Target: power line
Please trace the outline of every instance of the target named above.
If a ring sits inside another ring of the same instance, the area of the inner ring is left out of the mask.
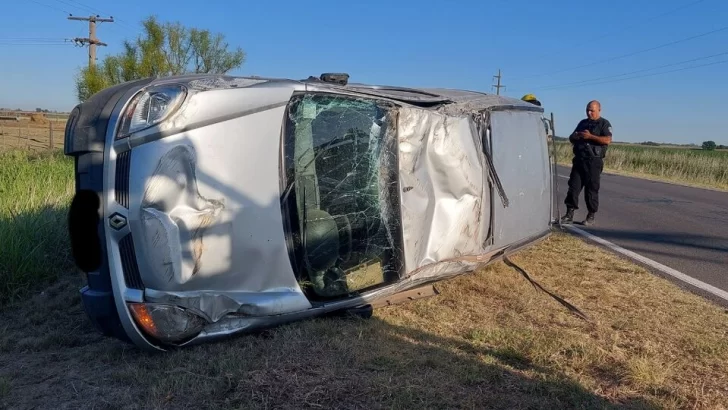
[[[11,42],[4,42],[0,41],[0,46],[68,46],[73,44],[70,42],[65,42],[52,43],[46,42],[32,43],[24,42],[20,43],[16,42],[15,43]]]
[[[95,12],[99,13],[101,12],[97,9],[94,9],[87,5],[77,0],[66,0],[68,1],[72,1],[70,2],[78,4],[86,8],[92,10],[90,11]]]
[[[578,66],[543,74],[526,77],[523,78],[528,78],[559,73],[592,66],[609,62],[647,52],[670,46],[713,34],[722,31],[728,30],[728,26],[724,26],[724,27],[689,37],[677,40],[667,43],[633,52],[609,58]]]
[[[85,12],[97,14],[100,14],[100,12],[91,8],[90,7],[76,1],[73,1],[74,4],[67,2],[69,1],[63,0],[55,0],[58,2],[64,4],[73,8],[78,8],[85,9],[84,13]]]
[[[6,38],[0,38],[0,42],[4,45],[68,45],[72,44],[70,39],[56,38],[48,38],[40,37],[32,38],[8,37]]]
[[[640,22],[627,27],[620,31],[625,31],[632,28],[638,27],[642,27],[646,23],[676,12],[693,6],[706,0],[697,0],[692,2],[675,8],[654,16],[645,20],[640,21]],[[615,32],[599,36],[591,39],[587,42],[580,44],[581,45],[589,44],[594,40],[604,38],[617,33]]]
[[[68,46],[72,44],[70,43],[20,43],[4,42],[0,42],[0,45],[5,46]]]
[[[623,32],[636,27],[642,27],[646,23],[676,12],[681,10],[695,5],[706,0],[697,0],[692,2],[653,16],[645,20],[642,20],[638,23],[628,26],[624,27],[623,29],[607,33],[600,36],[592,37],[587,41],[578,44],[574,44],[573,47],[579,47],[584,45],[591,44],[596,40],[611,36],[620,32]],[[551,51],[542,54],[535,57],[536,59],[550,55],[551,55],[555,52]],[[533,76],[525,77],[523,78],[528,78]]]
[[[68,15],[72,14],[67,11],[54,6],[48,5],[40,2],[36,0],[28,0],[36,4],[49,8],[54,10],[59,11],[67,15]]]
[[[670,67],[678,65],[707,59],[725,55],[728,55],[728,51],[724,52],[677,62],[662,65],[628,72],[602,77],[586,80],[562,84],[540,87],[535,88],[534,90],[546,90],[559,89],[566,86],[588,83],[634,74]]]
[[[640,78],[650,77],[658,75],[665,74],[682,71],[710,66],[720,64],[728,63],[728,59],[724,60],[687,67],[656,73],[648,74],[641,75],[618,79],[598,82],[579,84],[581,85],[576,85],[560,87],[561,89],[566,88],[570,88],[583,86],[588,85],[597,85],[623,81]]]
[[[86,12],[92,13],[98,16],[102,14],[109,14],[107,13],[103,13],[98,9],[89,6],[77,0],[56,0],[72,7],[85,9]],[[127,24],[125,20],[122,20],[114,16],[115,20],[114,22],[133,30],[137,30],[138,29],[129,24]]]
[[[59,41],[67,41],[67,39],[52,37],[3,37],[5,38],[0,38],[0,41],[6,40],[19,41],[52,41],[50,42]]]

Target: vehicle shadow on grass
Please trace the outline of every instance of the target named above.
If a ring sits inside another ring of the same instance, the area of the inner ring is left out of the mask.
[[[67,276],[46,291],[0,314],[0,404],[13,408],[49,407],[64,408],[177,408],[187,407],[220,408],[558,408],[654,408],[658,407],[638,397],[614,404],[596,395],[565,375],[533,364],[521,352],[484,346],[460,337],[442,337],[421,329],[394,324],[378,315],[368,320],[353,318],[328,318],[308,320],[247,335],[236,336],[217,342],[159,354],[146,353],[117,340],[103,337],[93,328],[83,312],[77,290],[81,283],[80,278]],[[394,306],[385,309],[407,309]]]

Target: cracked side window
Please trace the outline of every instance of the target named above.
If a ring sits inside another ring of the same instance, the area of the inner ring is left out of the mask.
[[[283,204],[293,264],[302,287],[309,293],[321,297],[338,297],[397,281],[402,264],[401,249],[401,223],[399,211],[396,135],[393,130],[389,107],[374,100],[346,97],[327,94],[308,94],[294,97],[289,106],[284,142],[285,158],[285,185]]]

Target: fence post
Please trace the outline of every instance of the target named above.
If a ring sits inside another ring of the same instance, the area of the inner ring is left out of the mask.
[[[49,130],[50,136],[49,147],[52,151],[54,148],[54,142],[53,127],[53,123],[52,118],[49,122]]]

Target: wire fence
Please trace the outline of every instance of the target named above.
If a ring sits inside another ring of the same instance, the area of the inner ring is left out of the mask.
[[[19,149],[37,152],[58,149],[62,149],[64,145],[64,134],[66,123],[66,118],[38,115],[30,116],[0,116],[0,152]]]

